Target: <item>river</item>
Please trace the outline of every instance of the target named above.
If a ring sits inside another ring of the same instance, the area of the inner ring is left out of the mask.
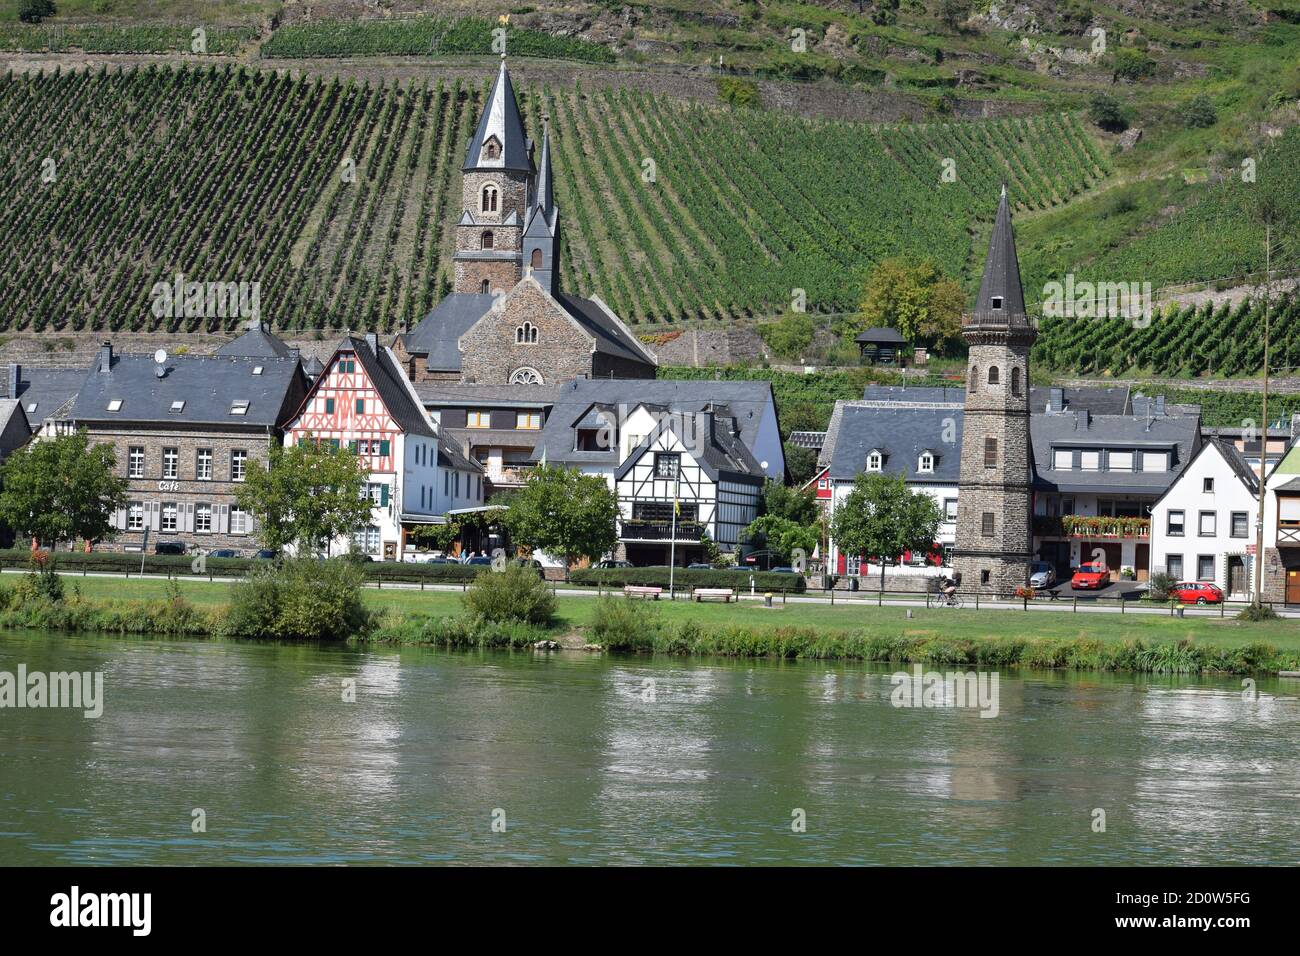
[[[1240,679],[1014,671],[999,674],[997,717],[985,718],[974,708],[901,708],[891,705],[891,668],[851,663],[727,661],[393,648],[369,649],[0,633],[0,672],[103,672],[103,715],[93,720],[72,709],[0,709],[0,864],[529,864],[1185,864],[1298,862],[1300,681],[1259,679],[1257,700],[1244,698]]]

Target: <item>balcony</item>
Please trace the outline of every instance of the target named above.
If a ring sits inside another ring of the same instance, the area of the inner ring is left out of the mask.
[[[1139,517],[1121,517],[1068,515],[1059,517],[1035,516],[1033,523],[1033,535],[1041,537],[1057,537],[1103,539],[1150,539],[1150,519]]]
[[[486,475],[489,481],[496,487],[504,487],[521,486],[526,483],[536,469],[534,465],[506,465],[496,470],[488,468]]]
[[[657,521],[634,519],[621,522],[620,538],[625,541],[659,541],[698,542],[707,529],[705,524],[693,520],[677,521],[675,537],[673,531],[673,523],[669,521]]]

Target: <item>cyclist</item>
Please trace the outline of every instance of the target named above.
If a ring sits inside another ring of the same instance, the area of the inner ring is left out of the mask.
[[[960,572],[954,572],[953,576],[941,575],[939,579],[940,589],[940,593],[944,594],[945,603],[950,605],[954,603],[954,596],[961,582],[961,577]]]

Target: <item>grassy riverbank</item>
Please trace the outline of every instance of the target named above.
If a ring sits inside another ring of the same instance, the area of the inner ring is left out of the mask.
[[[904,608],[793,603],[769,609],[750,602],[729,605],[662,602],[637,606],[621,631],[598,634],[598,601],[583,597],[560,598],[554,623],[549,629],[494,625],[472,626],[466,621],[460,592],[366,589],[365,602],[382,617],[368,640],[387,643],[523,646],[546,637],[574,647],[592,641],[631,651],[732,656],[770,656],[983,665],[1194,673],[1206,670],[1240,673],[1300,668],[1300,624],[1281,620],[1247,624],[1233,619],[1009,611],[916,609],[908,620]],[[232,585],[200,581],[130,580],[88,577],[68,579],[69,599],[62,608],[11,608],[0,617],[0,624],[121,633],[216,634]]]

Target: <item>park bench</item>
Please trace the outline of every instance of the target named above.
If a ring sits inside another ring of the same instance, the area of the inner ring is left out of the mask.
[[[695,588],[692,593],[692,600],[701,602],[706,599],[721,599],[728,604],[735,595],[734,589],[728,588]]]
[[[624,589],[625,596],[630,598],[635,597],[646,599],[657,600],[661,594],[663,589],[660,587],[626,585]]]

